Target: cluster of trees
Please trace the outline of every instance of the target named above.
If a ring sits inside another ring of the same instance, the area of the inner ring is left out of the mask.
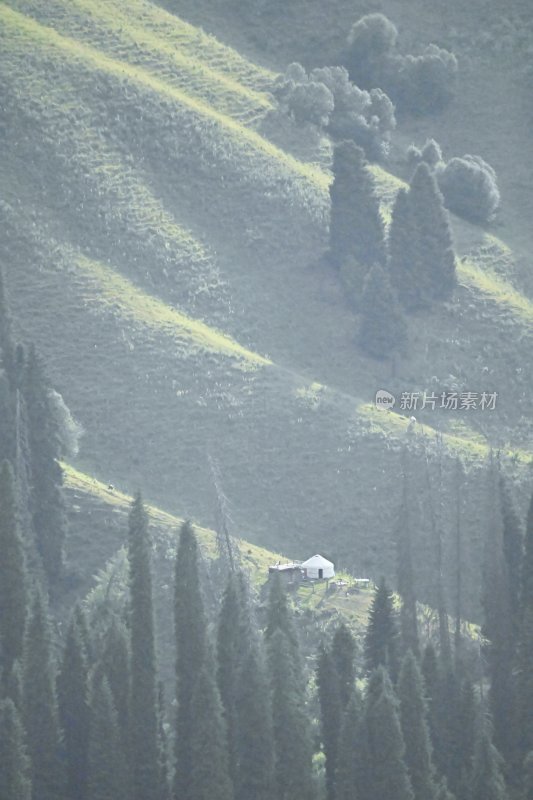
[[[397,51],[398,32],[396,26],[383,14],[373,13],[364,16],[354,24],[350,32],[344,58],[351,79],[364,88],[380,87],[389,95],[398,108],[416,114],[429,114],[442,110],[454,96],[458,69],[457,59],[454,54],[431,43],[419,54],[403,54]]]
[[[4,289],[4,279],[0,270],[0,348],[1,358],[0,385],[0,462],[5,461],[14,483],[26,557],[37,572],[41,572],[50,589],[55,591],[64,575],[64,548],[66,532],[66,520],[62,493],[62,472],[58,459],[67,446],[73,447],[77,434],[76,427],[59,394],[52,389],[42,361],[33,346],[26,348],[14,341],[9,310]]]
[[[352,142],[346,140],[335,147],[333,168],[334,180],[330,189],[331,207],[329,259],[338,269],[352,301],[361,312],[360,344],[367,353],[377,358],[386,358],[403,349],[406,342],[406,325],[403,312],[427,308],[433,303],[449,299],[456,283],[455,258],[449,221],[436,180],[425,160],[417,166],[408,189],[400,189],[395,200],[387,238],[372,178],[365,160],[363,151]]]
[[[429,139],[421,149],[411,144],[406,155],[409,163],[414,166],[424,161],[435,174],[447,208],[459,216],[474,222],[486,222],[492,220],[500,204],[500,197],[495,170],[479,156],[466,155],[452,158],[445,163],[440,146],[433,139]]]
[[[350,630],[341,623],[323,643],[311,667],[303,655],[293,609],[278,574],[270,578],[267,605],[260,610],[241,571],[231,571],[216,620],[204,604],[198,545],[190,523],[181,527],[175,567],[176,704],[171,718],[158,680],[148,519],[139,494],[133,501],[129,517],[127,557],[130,570],[126,614],[108,613],[105,631],[90,628],[83,608],[75,607],[56,664],[57,639],[53,635],[44,593],[26,568],[17,518],[15,484],[7,464],[0,475],[0,532],[3,548],[0,611],[0,796],[20,800],[165,800],[172,798],[235,800],[359,800],[363,797],[410,800],[530,800],[533,796],[533,499],[529,512],[525,537],[508,492],[495,469],[489,467],[489,521],[494,520],[487,536],[487,595],[485,600],[487,669],[473,656],[458,624],[453,647],[446,624],[440,625],[438,644],[423,640],[418,625],[407,517],[402,506],[398,564],[399,601],[381,580],[372,602],[361,655]]]
[[[391,134],[396,126],[394,107],[388,96],[380,88],[374,88],[369,91],[363,90],[350,81],[348,71],[342,66],[315,68],[308,74],[300,64],[294,63],[275,81],[274,92],[282,110],[292,115],[298,123],[309,122],[322,128],[336,141],[351,139],[363,148],[368,158],[379,161],[388,154]]]

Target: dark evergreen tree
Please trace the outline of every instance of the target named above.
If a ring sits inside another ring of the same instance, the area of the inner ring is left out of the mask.
[[[320,705],[321,735],[324,753],[326,758],[326,783],[328,800],[335,800],[336,794],[336,774],[340,732],[343,712],[339,677],[332,654],[327,648],[323,647],[319,655],[317,673],[318,696]]]
[[[101,658],[99,664],[100,669],[107,680],[112,696],[113,705],[116,711],[118,725],[125,751],[129,749],[131,684],[131,659],[129,637],[125,625],[114,616],[106,634]]]
[[[293,647],[284,631],[279,627],[269,637],[267,643],[269,672],[271,680],[273,729],[275,761],[274,772],[277,784],[277,797],[281,800],[292,800],[295,796],[301,800],[308,800],[313,797],[312,766],[312,749],[308,722],[304,706],[304,696],[301,675],[296,668]]]
[[[405,749],[398,713],[398,703],[385,667],[378,667],[379,675],[370,681],[367,693],[364,718],[365,735],[367,740],[369,792],[368,796],[388,800],[413,800],[413,793],[404,759]]]
[[[443,199],[431,170],[425,162],[421,162],[417,167],[410,184],[409,199],[412,214],[416,222],[416,258],[420,264],[420,269],[416,269],[422,285],[422,296],[429,300],[433,298],[439,300],[448,299],[452,294],[456,281],[456,269],[451,232],[448,216],[443,204]]]
[[[177,654],[176,667],[177,689],[177,711],[175,744],[176,752],[176,764],[174,780],[174,795],[177,800],[193,800],[192,789],[192,774],[193,760],[191,744],[194,721],[192,699],[195,693],[195,687],[206,657],[207,644],[206,635],[206,621],[200,585],[198,565],[198,545],[190,523],[184,523],[181,530],[177,555],[175,579],[175,625]]]
[[[533,663],[533,494],[532,496],[527,515],[521,583],[520,608],[520,631],[517,654],[517,668],[516,673],[517,695],[520,712],[519,718],[520,750],[522,757],[533,750],[533,671],[531,667]]]
[[[88,800],[129,800],[129,795],[127,790],[128,782],[126,778],[127,768],[121,743],[118,722],[111,691],[106,677],[97,671],[91,683],[90,702],[90,717],[88,771]]]
[[[402,305],[409,310],[414,310],[422,308],[427,304],[423,294],[424,277],[421,273],[422,267],[420,256],[417,246],[416,224],[407,189],[401,187],[396,196],[391,218],[388,237],[388,269],[392,286],[395,291]]]
[[[14,662],[22,657],[27,604],[27,577],[23,547],[18,525],[14,481],[10,465],[5,461],[0,468],[0,641],[0,672],[4,685],[12,669]]]
[[[355,641],[351,632],[345,623],[341,623],[336,629],[332,639],[331,650],[331,654],[333,661],[339,680],[339,685],[341,704],[345,710],[353,694],[355,683]]]
[[[55,671],[51,653],[52,642],[44,599],[40,592],[36,592],[26,629],[23,677],[23,720],[32,769],[33,800],[63,800],[65,787],[65,777],[60,757],[60,734],[55,679]]]
[[[63,733],[66,768],[67,788],[67,796],[81,800],[85,800],[87,788],[87,774],[89,715],[88,692],[88,669],[81,632],[74,616],[69,626],[57,683],[58,694],[59,716]]]
[[[227,741],[221,703],[214,675],[214,668],[209,657],[206,657],[202,666],[194,688],[191,707],[194,724],[191,737],[191,800],[211,800],[215,797],[219,800],[233,800],[233,789],[229,771]]]
[[[478,714],[476,695],[473,684],[470,680],[466,680],[461,688],[459,711],[459,717],[457,747],[457,755],[456,784],[455,793],[460,800],[465,797],[471,784],[473,763],[475,737],[476,735],[475,724]]]
[[[361,699],[355,690],[352,695],[345,712],[339,738],[336,778],[336,794],[337,800],[358,800],[365,796],[365,788],[364,769],[365,763],[361,716],[362,716]]]
[[[403,479],[403,493],[402,500],[398,515],[397,540],[397,570],[398,592],[401,598],[400,617],[400,626],[403,649],[404,654],[410,650],[419,656],[418,624],[415,587],[415,578],[412,559],[412,543],[411,522],[409,512],[410,502],[407,472],[405,468]]]
[[[405,759],[414,795],[415,800],[434,800],[436,793],[432,755],[432,749],[427,718],[427,709],[423,679],[418,663],[412,652],[408,651],[403,660],[398,681],[398,695],[400,703],[400,718],[403,737],[405,744]]]
[[[139,800],[159,797],[157,700],[157,686],[151,568],[150,563],[150,547],[147,516],[139,493],[132,503],[129,519],[128,558],[129,566],[131,655],[131,749],[134,796]]]
[[[236,698],[236,749],[238,766],[235,782],[235,800],[271,800],[275,795],[273,738],[270,696],[264,664],[257,646],[253,646],[248,649],[239,672],[239,679]]]
[[[490,724],[486,721],[480,725],[475,748],[474,763],[473,768],[471,800],[506,800],[507,796],[503,774],[503,759],[493,744],[490,729]]]
[[[376,264],[369,271],[364,282],[361,305],[361,315],[358,342],[363,351],[370,356],[377,359],[394,359],[395,355],[404,351],[407,343],[407,328],[398,302],[390,283],[387,273],[381,266]]]
[[[36,535],[38,548],[51,591],[57,591],[58,583],[63,571],[64,561],[64,546],[66,534],[66,518],[62,493],[63,472],[59,462],[60,451],[55,418],[50,406],[50,387],[41,361],[33,347],[29,352],[24,374],[23,389],[28,425],[28,439],[30,452],[31,500],[33,524]]]
[[[368,625],[365,637],[365,662],[366,668],[369,672],[382,665],[388,668],[393,679],[397,677],[398,667],[398,635],[396,617],[396,613],[393,606],[392,595],[383,579],[376,590],[371,606]]]
[[[30,766],[24,742],[24,730],[17,710],[11,699],[0,700],[0,800],[31,800],[32,794],[30,772]]]
[[[222,601],[218,623],[217,640],[217,682],[223,706],[228,742],[230,774],[233,781],[236,782],[238,759],[236,749],[237,727],[237,696],[242,660],[247,650],[247,644],[243,628],[243,609],[236,575],[231,573]]]
[[[267,610],[267,623],[265,633],[266,638],[269,639],[276,630],[280,630],[286,635],[288,640],[295,651],[298,649],[298,638],[291,610],[288,604],[287,593],[278,573],[276,572],[269,577],[269,590]]]
[[[330,259],[338,267],[353,257],[361,265],[368,266],[377,263],[384,263],[384,230],[372,177],[368,169],[363,150],[355,145],[354,141],[347,141],[337,144],[334,151],[333,168],[334,180],[330,187],[331,207],[330,236]]]
[[[170,800],[169,758],[169,747],[166,723],[164,688],[163,683],[159,680],[158,687],[158,765],[160,793],[160,800]]]

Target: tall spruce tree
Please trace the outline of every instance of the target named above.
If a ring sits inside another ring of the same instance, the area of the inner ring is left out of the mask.
[[[0,799],[5,800],[31,800],[32,794],[29,759],[26,750],[24,740],[25,736],[22,724],[17,709],[10,698],[0,700]]]
[[[56,594],[58,587],[58,582],[63,572],[64,564],[64,546],[66,535],[66,518],[62,493],[63,472],[59,462],[60,451],[55,418],[50,405],[50,388],[42,362],[36,353],[35,348],[31,347],[28,355],[23,378],[23,392],[28,424],[28,440],[30,453],[31,502],[33,524],[44,569],[48,578],[50,591]]]
[[[350,701],[354,690],[355,682],[355,641],[351,632],[345,623],[341,623],[336,629],[332,639],[331,648],[331,655],[338,676],[340,696],[342,708],[345,709]]]
[[[233,800],[233,789],[229,771],[227,739],[219,693],[216,684],[212,659],[207,656],[202,666],[194,688],[191,707],[194,723],[191,733],[191,800],[211,800],[215,797],[219,800]]]
[[[127,629],[123,622],[114,616],[105,637],[102,652],[98,667],[106,678],[112,695],[113,704],[116,711],[118,725],[125,751],[129,750],[130,721],[131,715],[130,705],[131,701],[131,655],[129,638]]]
[[[236,701],[236,749],[238,764],[235,781],[235,800],[271,800],[275,795],[274,766],[274,747],[272,725],[272,713],[266,673],[262,655],[257,645],[252,643],[246,654],[240,669]]]
[[[82,637],[75,617],[73,617],[69,626],[57,683],[59,714],[63,735],[67,784],[67,796],[81,800],[85,800],[87,792],[87,773],[89,718],[88,689],[88,669]]]
[[[365,266],[384,262],[384,230],[372,177],[368,169],[363,150],[352,141],[345,141],[336,145],[334,152],[333,165],[334,180],[330,187],[331,209],[330,234],[330,259],[339,268],[351,258]]]
[[[493,744],[489,722],[485,719],[479,727],[475,748],[471,792],[471,800],[507,800],[507,795],[503,774],[503,760],[499,752]]]
[[[63,800],[65,788],[65,777],[60,755],[60,733],[55,678],[55,669],[52,659],[52,644],[49,623],[44,599],[41,593],[37,592],[33,600],[30,616],[26,627],[23,675],[23,719],[29,755],[31,759],[33,795],[34,800]]]
[[[523,759],[527,753],[533,751],[533,671],[530,667],[533,663],[533,493],[527,514],[523,561],[521,575],[520,612],[520,629],[516,661],[517,665],[516,674],[517,696],[520,711],[519,720],[520,744],[520,752]]]
[[[377,359],[388,359],[393,360],[396,354],[404,351],[407,343],[407,327],[400,307],[389,280],[388,274],[381,265],[376,264],[370,268],[364,282],[361,304],[361,317],[358,338],[359,344],[363,351],[370,356]]]
[[[376,589],[369,614],[369,620],[365,636],[364,648],[366,669],[370,672],[381,665],[388,668],[393,680],[397,677],[398,669],[398,634],[396,618],[396,613],[393,606],[392,595],[387,586],[385,580],[382,580]]]
[[[364,765],[365,765],[361,716],[362,716],[361,699],[358,692],[354,690],[345,712],[339,737],[336,777],[336,800],[360,800],[365,794]]]
[[[416,223],[407,189],[401,187],[397,194],[393,208],[388,236],[388,267],[391,283],[402,305],[409,310],[414,310],[422,308],[427,304],[423,294],[423,277],[421,273],[422,264],[417,246]]]
[[[404,654],[410,650],[418,656],[419,652],[418,625],[415,586],[415,577],[412,558],[412,540],[411,521],[409,512],[410,502],[407,468],[405,466],[403,478],[403,490],[402,499],[398,515],[397,538],[397,572],[398,592],[401,598],[400,617],[400,626],[403,649]]]
[[[415,800],[435,800],[436,790],[432,757],[432,749],[427,718],[427,709],[423,679],[418,663],[412,652],[408,651],[403,659],[398,682],[398,695],[400,703],[400,718],[403,737],[405,744],[405,758]]]
[[[332,654],[327,648],[323,647],[319,655],[317,673],[318,696],[320,705],[321,735],[324,753],[326,758],[326,784],[328,800],[336,800],[336,774],[338,757],[339,741],[343,712],[339,675]]]
[[[88,800],[129,800],[127,773],[127,767],[121,742],[118,722],[111,691],[105,675],[96,670],[91,682],[90,701],[90,718],[88,760],[87,793]]]
[[[369,796],[387,800],[413,800],[413,794],[404,758],[405,754],[405,746],[401,729],[398,711],[398,702],[385,668],[381,666],[376,670],[379,674],[370,680],[367,692],[364,716],[364,725],[368,757],[367,774],[369,781]]]
[[[160,792],[158,762],[157,681],[155,646],[150,549],[147,516],[139,492],[133,501],[129,517],[128,559],[129,565],[131,657],[131,748],[134,796],[139,800],[150,798],[158,799]]]
[[[429,167],[425,162],[421,162],[417,167],[411,181],[408,197],[411,208],[411,213],[416,221],[416,258],[421,266],[417,269],[422,287],[422,296],[429,300],[433,299],[442,300],[450,298],[456,283],[456,267],[450,226],[447,212],[444,207],[443,198],[437,185],[436,180]]]
[[[238,758],[236,749],[237,727],[237,696],[242,660],[245,656],[248,648],[244,629],[242,600],[236,575],[232,572],[224,593],[219,615],[217,635],[217,681],[223,708],[228,740],[230,776],[236,783]]]
[[[301,673],[295,664],[294,649],[285,632],[279,627],[267,639],[268,664],[271,682],[275,767],[274,771],[277,785],[277,797],[281,800],[292,800],[295,796],[301,800],[309,800],[314,794],[312,778],[312,749],[309,726],[304,705],[304,692]]]
[[[0,642],[0,676],[4,684],[11,672],[14,662],[22,657],[27,605],[27,577],[23,547],[18,525],[14,479],[10,465],[5,461],[0,468]]]
[[[174,795],[177,800],[193,800],[192,778],[193,758],[191,744],[194,725],[194,713],[192,704],[197,680],[203,667],[207,652],[206,620],[200,585],[198,563],[198,547],[195,535],[190,524],[186,522],[182,526],[177,554],[175,578],[175,609],[177,704],[175,751],[176,759],[174,781]]]

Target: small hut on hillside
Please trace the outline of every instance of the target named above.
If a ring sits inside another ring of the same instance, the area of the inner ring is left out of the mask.
[[[308,579],[332,579],[335,575],[334,564],[317,553],[316,555],[301,563],[300,567],[304,571],[304,576]]]

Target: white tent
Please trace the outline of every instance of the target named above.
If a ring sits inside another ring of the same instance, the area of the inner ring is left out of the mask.
[[[316,554],[300,565],[305,572],[307,578],[314,579],[329,579],[335,576],[334,564],[320,555]]]

